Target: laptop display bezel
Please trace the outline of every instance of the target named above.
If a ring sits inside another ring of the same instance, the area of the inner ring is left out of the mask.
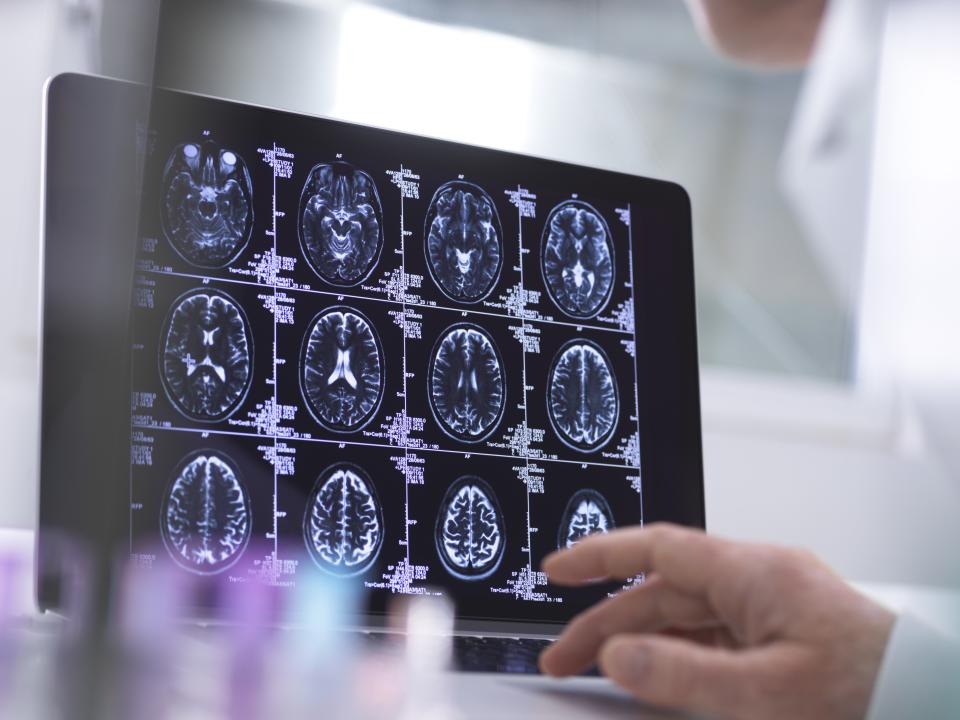
[[[117,502],[76,504],[77,491],[64,492],[77,479],[68,477],[62,458],[82,455],[74,444],[78,439],[57,429],[87,423],[86,441],[98,434],[88,425],[106,413],[103,428],[120,426],[122,409],[79,407],[61,379],[75,371],[76,360],[63,351],[78,335],[64,336],[71,298],[62,289],[70,286],[73,298],[90,296],[83,306],[98,307],[132,292],[133,264],[131,258],[136,232],[125,238],[134,219],[128,213],[113,222],[91,251],[99,260],[78,268],[75,255],[62,250],[91,236],[83,231],[103,230],[104,218],[90,216],[69,224],[51,214],[63,211],[65,192],[110,193],[82,181],[90,172],[77,148],[86,147],[91,155],[116,145],[117,122],[145,122],[152,97],[148,89],[113,80],[76,75],[61,75],[48,84],[45,115],[45,217],[43,242],[40,477],[38,532],[37,602],[41,609],[64,610],[61,593],[65,545],[80,552],[111,547],[109,538],[94,543],[89,536],[98,523],[76,517],[77,507],[92,513],[109,505],[111,513],[122,512]],[[669,521],[703,529],[705,521],[691,209],[687,192],[674,183],[555,161],[412,136],[379,129],[401,141],[431,142],[474,153],[493,164],[518,160],[559,182],[574,176],[581,185],[616,188],[624,196],[642,198],[646,213],[638,254],[636,320],[646,347],[638,350],[642,382],[656,389],[654,406],[642,409],[658,418],[641,442],[644,474],[644,521]],[[460,616],[456,621],[457,632],[553,637],[564,623]],[[102,478],[89,487],[93,497],[125,487],[125,478]],[[356,626],[367,628],[386,627],[385,614],[356,615]],[[101,459],[74,467],[81,476],[113,467]],[[94,213],[105,204],[101,201],[69,203],[74,213]],[[139,182],[140,164],[134,161],[128,179],[112,178],[115,188]],[[111,344],[125,335],[115,327],[96,336]],[[119,379],[105,376],[89,380],[106,388]],[[129,459],[129,441],[124,437],[115,449]],[[112,373],[130,371],[115,357]],[[97,123],[111,114],[125,113],[127,118]],[[110,354],[123,351],[119,346],[99,349]],[[125,152],[137,151],[136,143],[127,143]],[[125,315],[119,312],[110,322],[120,323]],[[122,518],[107,524],[122,529]],[[130,126],[130,138],[139,131]],[[269,112],[296,114],[264,108]]]

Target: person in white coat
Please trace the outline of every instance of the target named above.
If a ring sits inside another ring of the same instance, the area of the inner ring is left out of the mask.
[[[541,669],[553,676],[575,675],[596,662],[604,674],[645,702],[713,717],[752,718],[960,718],[960,642],[923,625],[908,614],[896,615],[861,594],[806,551],[731,541],[668,525],[655,525],[591,537],[546,559],[543,566],[551,582],[573,586],[646,574],[644,584],[599,603],[573,620],[562,635],[541,657]],[[798,67],[810,61],[827,14],[845,2],[853,15],[872,16],[874,30],[890,22],[900,0],[687,0],[698,26],[714,48],[738,61],[769,67]],[[883,331],[900,334],[885,343],[910,350],[890,362],[903,388],[913,389],[920,412],[931,389],[916,369],[917,346],[930,339],[916,334],[926,327],[952,327],[960,307],[960,283],[937,292],[940,303],[905,303],[923,313],[925,322],[887,322]],[[940,439],[948,467],[960,477],[960,464],[949,461],[959,453],[951,438],[960,433],[960,401],[947,408],[956,422],[944,422],[944,399],[960,387],[960,347],[954,371],[958,383],[940,373],[938,403],[931,407],[932,436]],[[932,7],[925,21],[937,16],[960,23],[960,3],[937,0],[910,0],[909,12],[924,4]],[[889,265],[880,272],[868,268],[862,283],[867,300],[891,282]],[[942,113],[960,113],[960,86],[949,82],[940,101]],[[938,211],[947,229],[959,223],[934,205],[919,210],[927,219]],[[959,155],[952,160],[950,178],[960,191]],[[901,198],[901,213],[917,212],[916,198]],[[953,247],[943,249],[945,265],[954,276],[960,265],[949,262]],[[948,354],[958,342],[942,340],[935,349]],[[892,243],[924,243],[922,239],[902,236]],[[938,252],[927,236],[923,252]],[[956,304],[941,302],[952,291]],[[929,287],[918,287],[917,294],[931,293]],[[935,44],[935,26],[927,39]],[[878,167],[876,157],[866,167]],[[869,184],[869,169],[861,180]],[[898,283],[901,294],[910,288]]]

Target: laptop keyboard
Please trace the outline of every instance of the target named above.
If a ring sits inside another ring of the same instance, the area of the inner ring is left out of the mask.
[[[538,659],[541,651],[550,644],[551,640],[525,638],[477,636],[453,636],[453,653],[454,669],[461,672],[507,673],[518,674],[539,674]],[[376,642],[383,641],[384,635],[380,633],[365,633],[369,641]],[[584,675],[598,675],[596,669],[592,669]]]
[[[462,636],[455,636],[453,644],[454,665],[456,669],[465,672],[500,672],[522,674],[539,674],[537,662],[540,652],[550,644],[549,640],[521,638]]]

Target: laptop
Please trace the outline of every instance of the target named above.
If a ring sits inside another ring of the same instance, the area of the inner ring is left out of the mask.
[[[349,587],[357,599],[355,624],[368,631],[383,628],[391,602],[404,595],[439,594],[451,600],[462,668],[531,672],[537,653],[573,616],[624,584],[575,589],[554,587],[539,566],[545,555],[594,533],[659,521],[705,526],[690,205],[685,191],[673,183],[168,90],[147,89],[104,78],[61,74],[48,85],[46,113],[41,465],[37,598],[40,609],[65,612],[64,570],[82,553],[127,559],[139,569],[240,583],[256,578],[289,593],[317,574]],[[198,616],[217,611],[213,596],[195,607]]]

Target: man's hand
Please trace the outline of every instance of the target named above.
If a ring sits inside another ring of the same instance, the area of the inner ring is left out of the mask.
[[[717,717],[754,718],[856,718],[864,715],[895,616],[858,593],[813,556],[803,551],[722,540],[697,531],[666,525],[652,525],[645,528],[628,528],[586,538],[571,549],[549,555],[542,566],[553,584],[586,585],[605,579],[624,580],[645,572],[645,583],[604,601],[576,617],[540,660],[543,671],[554,676],[577,674],[597,662],[603,673],[640,699],[654,704]]]
[[[804,65],[809,59],[826,5],[826,0],[687,0],[698,26],[709,41],[721,52],[737,60],[754,64],[776,67]]]

